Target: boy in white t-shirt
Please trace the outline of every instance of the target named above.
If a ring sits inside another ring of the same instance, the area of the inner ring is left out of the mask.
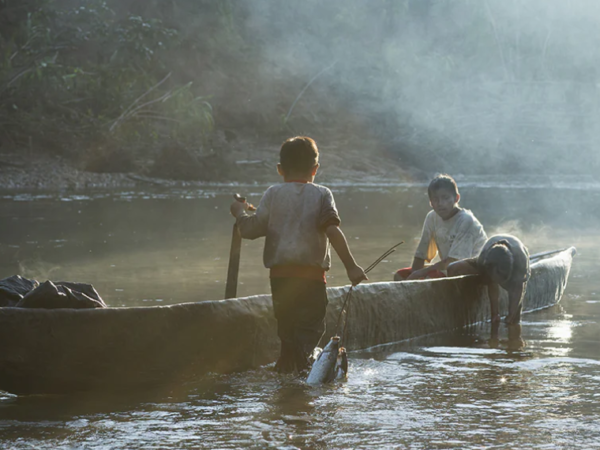
[[[485,232],[481,224],[470,211],[464,209],[459,206],[460,195],[455,180],[448,175],[443,174],[435,177],[428,186],[428,193],[432,210],[426,216],[420,241],[415,253],[414,259],[411,267],[398,270],[393,279],[397,281],[431,278],[438,278],[446,276],[444,272],[449,264],[455,261],[473,257],[478,255],[487,239]],[[439,252],[440,261],[431,265],[424,264],[433,260]]]

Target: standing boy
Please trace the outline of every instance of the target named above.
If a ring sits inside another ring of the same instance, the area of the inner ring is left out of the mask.
[[[280,162],[277,166],[278,173],[283,177],[284,182],[270,187],[266,190],[254,215],[247,214],[248,204],[235,201],[230,207],[243,238],[251,239],[266,236],[263,258],[265,267],[269,268],[274,311],[278,324],[278,335],[281,341],[281,353],[275,368],[283,374],[308,369],[308,358],[325,331],[325,317],[327,302],[325,273],[330,267],[329,242],[333,247],[344,264],[349,279],[354,286],[367,278],[362,268],[356,264],[340,226],[340,220],[331,191],[327,188],[313,183],[318,167],[319,154],[315,141],[308,137],[295,137],[284,141],[280,151]]]
[[[500,322],[498,301],[499,297],[499,286],[508,291],[508,315],[505,322],[512,325],[521,323],[522,301],[530,275],[529,256],[528,250],[519,239],[511,235],[494,235],[486,242],[478,256],[461,261],[454,262],[447,268],[450,276],[473,274],[481,275],[488,288],[488,296],[490,300],[491,319],[493,323]]]
[[[435,177],[428,186],[428,194],[432,210],[426,216],[420,241],[411,267],[398,270],[393,279],[397,281],[445,277],[444,271],[451,262],[472,257],[478,255],[485,242],[487,237],[481,224],[470,211],[464,209],[459,206],[460,195],[455,180],[448,175],[443,174]],[[440,261],[432,265],[425,266],[425,262],[430,262],[440,252]]]

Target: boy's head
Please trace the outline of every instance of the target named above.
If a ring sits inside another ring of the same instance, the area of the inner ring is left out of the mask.
[[[448,175],[442,174],[435,177],[430,183],[428,187],[428,193],[431,205],[435,212],[444,220],[451,218],[459,210],[458,205],[460,197],[456,183],[454,179]]]
[[[512,274],[513,264],[513,256],[507,240],[500,240],[491,247],[488,252],[483,263],[486,273],[491,279],[493,281],[500,284],[509,280]]]
[[[315,141],[311,138],[303,136],[298,136],[287,139],[282,145],[280,152],[280,162],[278,165],[278,172],[286,179],[298,178],[303,179],[312,180],[318,168],[319,152]]]

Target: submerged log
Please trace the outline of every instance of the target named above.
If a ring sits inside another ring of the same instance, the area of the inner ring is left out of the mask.
[[[192,380],[209,372],[229,372],[250,369],[273,362],[278,356],[279,346],[270,295],[259,295],[245,298],[151,307],[105,308],[82,310],[61,309],[51,310],[0,308],[0,389],[17,394],[44,394],[102,390],[118,390],[177,384]],[[350,305],[348,350],[355,350],[458,328],[489,320],[489,306],[486,291],[476,275],[435,280],[374,283],[360,285],[353,289]],[[571,249],[534,263],[524,302],[524,312],[552,306],[559,301],[564,291],[575,249]],[[329,301],[325,339],[329,339],[335,328],[338,315],[349,287],[328,288]],[[502,314],[507,311],[507,299],[503,296],[500,303]]]

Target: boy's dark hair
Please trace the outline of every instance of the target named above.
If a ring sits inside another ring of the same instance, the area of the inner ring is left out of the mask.
[[[458,195],[458,188],[456,183],[454,179],[450,176],[446,174],[440,174],[435,177],[430,183],[428,187],[428,194],[430,198],[434,191],[442,190],[446,190],[453,193],[454,197]]]
[[[492,246],[488,251],[483,264],[486,271],[497,282],[506,282],[511,277],[514,263],[513,255],[510,249],[510,243],[506,240],[500,240],[492,245]]]
[[[306,173],[312,170],[318,164],[319,154],[316,143],[312,138],[304,136],[297,136],[288,139],[282,144],[280,152],[280,163],[284,172],[289,173]]]

